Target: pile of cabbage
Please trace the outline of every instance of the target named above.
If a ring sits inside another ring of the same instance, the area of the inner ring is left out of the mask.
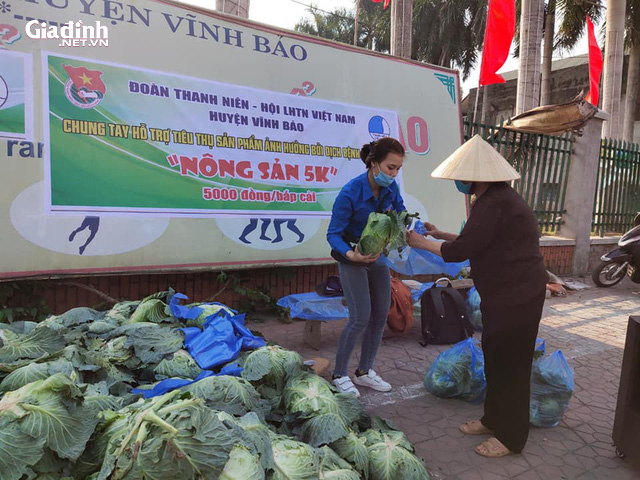
[[[184,349],[184,327],[198,327],[227,307],[219,305],[190,305],[199,308],[188,320],[172,314],[169,291],[139,301],[119,303],[106,313],[85,308],[75,309],[37,324],[29,322],[0,323],[0,476],[1,480],[214,479],[231,480],[364,479],[429,479],[428,473],[405,436],[381,419],[365,416],[362,405],[354,396],[336,393],[330,383],[309,371],[298,354],[273,345],[242,352],[233,360],[241,376],[220,374],[228,365],[217,365],[215,375],[202,378],[203,369]],[[151,390],[158,382],[169,379],[186,380],[181,387],[151,398],[131,392]]]
[[[399,213],[393,210],[385,213],[377,213],[373,212],[369,214],[368,220],[358,244],[358,250],[365,255],[371,255],[375,256],[384,253],[386,256],[391,250],[400,249],[406,245],[406,238],[405,229],[410,226],[414,218],[418,218],[418,214],[410,214],[406,211]]]

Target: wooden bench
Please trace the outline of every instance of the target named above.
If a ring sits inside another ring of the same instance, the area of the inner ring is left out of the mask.
[[[321,340],[321,327],[323,322],[328,320],[321,320],[305,319],[304,341],[307,345],[316,350],[320,350]],[[459,280],[452,280],[451,282],[454,289],[461,290],[470,290],[474,285],[472,279],[463,279]],[[343,299],[343,304],[346,305],[346,304]]]

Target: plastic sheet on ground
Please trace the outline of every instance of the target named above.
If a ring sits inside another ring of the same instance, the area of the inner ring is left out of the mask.
[[[348,317],[349,314],[348,309],[342,302],[343,297],[323,297],[312,291],[312,293],[294,294],[286,296],[278,300],[277,305],[282,308],[289,309],[290,317],[306,320],[319,320],[323,321],[340,320]]]
[[[396,272],[408,276],[430,274],[436,275],[445,274],[454,277],[458,276],[463,269],[469,267],[469,261],[461,262],[447,263],[439,256],[425,250],[417,249],[410,247],[405,247],[400,253],[396,250],[391,251],[388,256],[381,256],[384,263]]]
[[[486,382],[484,372],[484,357],[478,341],[471,337],[456,344],[438,356],[425,375],[424,384],[428,392],[440,398],[458,398],[475,403],[481,403],[484,399],[486,388]]]
[[[176,378],[172,378],[161,381],[155,384],[153,388],[149,389],[144,388],[140,389],[132,389],[130,393],[137,394],[142,394],[146,398],[150,398],[164,394],[175,389],[190,385],[204,378],[212,376],[220,376],[224,375],[239,376],[243,369],[243,368],[234,363],[223,366],[219,373],[215,373],[210,370],[203,370],[195,379],[191,380]]]
[[[562,419],[567,409],[574,390],[574,374],[562,352],[558,350],[549,356],[543,358],[539,361],[534,363],[532,371],[531,382],[530,423],[535,426],[548,428],[557,426]]]

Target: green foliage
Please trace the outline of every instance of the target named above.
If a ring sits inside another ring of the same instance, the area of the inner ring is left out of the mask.
[[[0,282],[0,323],[11,323],[19,321],[31,321],[38,322],[46,318],[52,312],[46,302],[41,296],[36,282],[22,282]]]

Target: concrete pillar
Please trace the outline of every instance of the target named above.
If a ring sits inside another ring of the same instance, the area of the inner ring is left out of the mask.
[[[216,10],[228,14],[238,16],[244,18],[248,18],[249,14],[250,0],[216,0]]]
[[[566,211],[564,222],[559,231],[559,236],[574,239],[576,243],[573,257],[572,270],[572,275],[582,275],[588,272],[589,259],[591,226],[596,188],[601,140],[602,124],[609,119],[609,115],[601,110],[584,128],[583,135],[575,140],[572,158],[568,174],[568,181],[564,207]]]

